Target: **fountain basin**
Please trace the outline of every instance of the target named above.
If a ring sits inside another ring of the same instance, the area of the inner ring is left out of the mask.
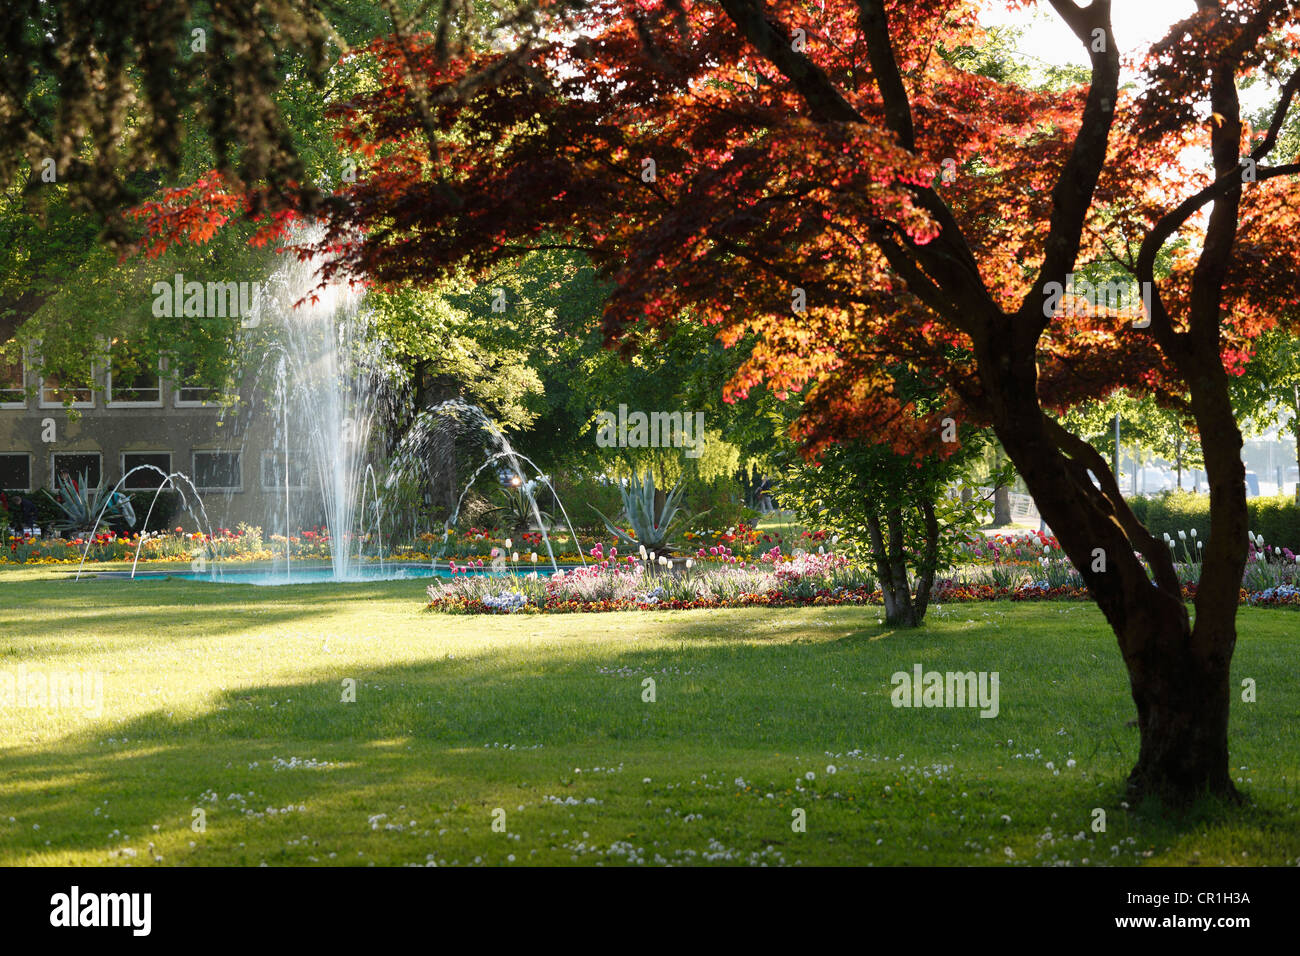
[[[214,571],[137,571],[133,577],[127,571],[105,571],[93,572],[95,577],[103,579],[159,580],[170,579],[216,584],[243,584],[257,586],[273,586],[336,583],[363,583],[381,581],[449,578],[453,575],[447,567],[432,567],[426,564],[416,565],[398,565],[386,564],[382,566],[353,566],[346,577],[338,577],[331,566],[305,567],[295,565],[288,577],[283,569],[273,570],[262,568],[219,568]],[[509,577],[509,572],[496,572],[485,568],[472,570],[458,570],[457,575],[478,574]]]

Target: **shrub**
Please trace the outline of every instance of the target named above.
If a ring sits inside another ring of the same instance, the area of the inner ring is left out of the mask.
[[[575,529],[580,532],[595,532],[604,535],[604,524],[592,513],[592,508],[603,514],[612,516],[621,515],[622,501],[617,483],[601,481],[594,477],[585,477],[574,479],[563,479],[552,477],[555,490]],[[563,514],[558,507],[552,509],[556,522],[563,522]],[[541,493],[540,500],[546,500],[546,493]]]
[[[1169,535],[1176,537],[1179,531],[1189,532],[1194,528],[1201,540],[1208,540],[1210,530],[1209,495],[1173,490],[1148,498],[1134,498],[1128,502],[1138,519],[1156,536]],[[1248,500],[1249,527],[1252,532],[1263,536],[1267,543],[1300,551],[1300,510],[1288,495],[1257,497]]]
[[[174,519],[180,507],[180,494],[176,491],[168,489],[157,493],[157,500],[154,504],[155,491],[136,491],[128,494],[137,517],[133,530],[144,532],[165,532],[176,526]],[[151,503],[154,508],[150,514]],[[148,519],[146,526],[146,515]]]

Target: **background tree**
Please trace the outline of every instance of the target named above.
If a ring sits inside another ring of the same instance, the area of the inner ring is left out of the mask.
[[[1234,384],[1234,403],[1240,417],[1254,430],[1263,431],[1273,427],[1289,431],[1296,441],[1297,466],[1300,470],[1300,341],[1292,331],[1286,328],[1276,328],[1260,336],[1253,344],[1253,356],[1244,373]],[[1296,505],[1300,505],[1300,479],[1295,494]]]
[[[953,486],[982,451],[982,436],[967,433],[956,453],[947,457],[933,456],[917,461],[885,446],[864,441],[828,445],[813,463],[792,455],[777,487],[783,503],[809,524],[840,538],[840,550],[856,552],[874,568],[879,579],[888,626],[915,628],[923,623],[937,574],[956,562],[958,548],[978,531],[980,515],[988,509],[981,499],[964,502],[952,494]]]

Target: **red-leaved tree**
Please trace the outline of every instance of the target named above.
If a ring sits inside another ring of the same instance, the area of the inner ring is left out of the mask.
[[[362,275],[382,284],[424,283],[458,269],[484,271],[529,249],[557,245],[584,250],[616,283],[604,316],[612,342],[637,323],[711,322],[728,342],[754,332],[760,344],[729,388],[737,396],[756,386],[807,393],[796,434],[811,455],[830,442],[867,437],[916,454],[946,454],[944,419],[991,425],[1116,634],[1130,677],[1142,740],[1129,791],[1180,803],[1205,792],[1235,797],[1228,769],[1229,670],[1248,531],[1241,444],[1227,385],[1250,357],[1250,340],[1288,315],[1297,300],[1294,175],[1300,167],[1270,157],[1300,80],[1293,71],[1299,3],[1282,0],[1208,0],[1135,61],[1138,94],[1120,90],[1122,39],[1112,32],[1110,0],[1049,0],[1091,59],[1091,82],[1060,93],[973,73],[954,52],[982,44],[977,3],[961,0],[607,0],[584,7],[546,0],[538,10],[557,19],[551,40],[530,50],[496,50],[442,59],[433,37],[387,37],[363,51],[379,68],[376,89],[335,109],[344,143],[366,160],[329,224],[330,273]],[[1123,385],[1183,404],[1203,438],[1212,522],[1192,624],[1168,549],[1135,519],[1104,459],[1058,423],[1055,413]],[[149,209],[155,245],[232,212],[211,184]],[[1128,276],[1147,293],[1145,313],[1063,295],[1084,269]],[[946,402],[926,416],[898,397],[885,370],[904,363],[947,382]],[[1250,73],[1277,83],[1278,104],[1268,129],[1253,131],[1243,122],[1237,83]]]

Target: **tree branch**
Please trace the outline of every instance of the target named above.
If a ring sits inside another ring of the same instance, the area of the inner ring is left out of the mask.
[[[819,120],[834,122],[865,122],[858,112],[842,95],[822,70],[815,65],[810,58],[793,50],[791,39],[780,24],[768,19],[759,0],[721,0],[721,5],[729,17],[758,52],[782,73],[803,97]]]

